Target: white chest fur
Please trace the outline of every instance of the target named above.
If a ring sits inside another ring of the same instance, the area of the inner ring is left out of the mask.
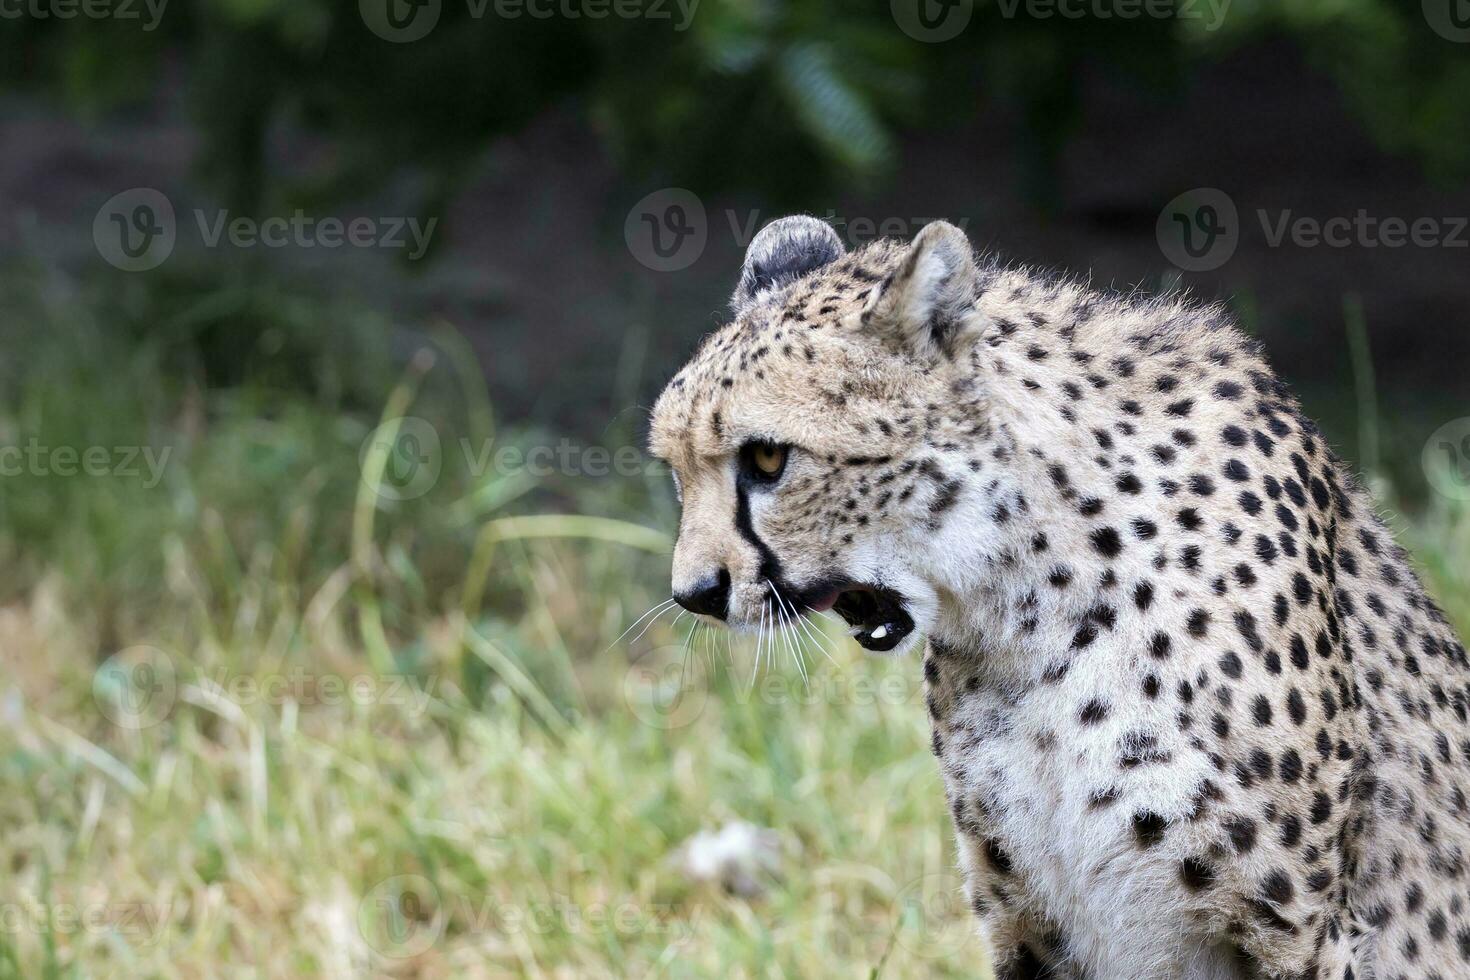
[[[1177,888],[1174,866],[1165,854],[1141,850],[1135,817],[1185,820],[1201,784],[1215,774],[1206,756],[1191,749],[1178,729],[1153,716],[1125,670],[1107,676],[1081,658],[1065,676],[1041,687],[1008,690],[971,671],[976,662],[952,654],[929,657],[926,667],[937,746],[969,886],[992,910],[985,918],[1002,931],[1013,918],[1048,924],[1031,942],[1056,945],[1086,976],[1139,978],[1223,978],[1236,976],[1225,951],[1205,947],[1202,929],[1171,896]]]

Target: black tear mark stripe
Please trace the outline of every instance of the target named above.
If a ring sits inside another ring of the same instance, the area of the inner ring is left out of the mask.
[[[758,536],[753,527],[749,502],[749,483],[744,477],[737,475],[737,507],[735,517],[735,525],[741,536],[755,548],[760,558],[759,575],[772,582],[784,582],[782,564],[775,554]]]

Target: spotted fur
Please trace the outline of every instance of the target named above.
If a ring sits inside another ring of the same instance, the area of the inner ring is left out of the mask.
[[[738,293],[734,319],[712,335],[664,392],[654,412],[651,445],[676,471],[684,507],[674,571],[675,589],[717,567],[729,570],[731,627],[758,624],[779,591],[793,597],[818,581],[864,581],[897,590],[927,642],[923,660],[935,752],[944,779],[968,891],[1001,978],[1435,980],[1470,977],[1470,660],[1363,492],[1258,350],[1219,310],[1169,298],[1111,295],[989,261],[975,264],[957,229],[929,226],[910,247],[884,241]],[[740,485],[733,459],[752,438],[793,446],[779,485],[763,489]],[[811,222],[781,229],[811,239],[810,256],[826,238]]]

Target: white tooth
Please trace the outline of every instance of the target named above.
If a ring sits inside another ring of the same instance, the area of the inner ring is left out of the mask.
[[[879,627],[872,631],[871,636],[872,639],[882,639],[887,635],[888,629],[886,625]]]

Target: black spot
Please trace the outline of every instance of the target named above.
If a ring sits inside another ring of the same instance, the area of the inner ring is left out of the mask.
[[[1008,854],[1003,850],[995,840],[987,838],[983,844],[983,850],[989,864],[1001,875],[1010,875],[1012,871],[1012,864]]]
[[[1122,543],[1118,533],[1113,527],[1102,527],[1094,530],[1090,535],[1091,542],[1095,550],[1104,557],[1111,558],[1115,557],[1122,551]]]
[[[1191,491],[1197,495],[1202,496],[1209,496],[1213,494],[1215,488],[1212,480],[1208,477],[1202,474],[1194,474],[1189,477],[1189,483]]]
[[[1029,947],[1022,946],[1012,961],[999,967],[997,971],[997,980],[1046,980],[1054,975]]]
[[[1146,581],[1138,584],[1135,588],[1133,597],[1136,607],[1141,611],[1146,611],[1152,603],[1154,592],[1152,585]]]
[[[1135,837],[1140,847],[1148,848],[1157,844],[1162,840],[1166,827],[1166,820],[1158,814],[1147,812],[1141,812],[1134,815],[1132,819],[1132,824]]]
[[[1195,609],[1189,616],[1186,627],[1191,636],[1198,638],[1202,638],[1207,634],[1210,621],[1210,614],[1202,609]]]
[[[1213,887],[1216,879],[1216,871],[1213,866],[1198,858],[1187,858],[1180,862],[1179,870],[1181,879],[1187,889],[1198,892]]]
[[[1263,695],[1258,695],[1253,702],[1252,711],[1255,722],[1259,726],[1269,725],[1272,719],[1272,711],[1269,700]]]
[[[1305,644],[1300,634],[1293,634],[1290,644],[1290,656],[1294,667],[1304,671],[1309,667],[1309,654]]]
[[[1105,719],[1108,713],[1108,706],[1103,702],[1097,699],[1092,699],[1082,706],[1079,715],[1079,719],[1083,725],[1094,725]]]
[[[1254,848],[1256,842],[1257,832],[1255,823],[1251,819],[1240,817],[1233,817],[1225,822],[1224,826],[1233,846],[1238,854],[1246,854]]]

